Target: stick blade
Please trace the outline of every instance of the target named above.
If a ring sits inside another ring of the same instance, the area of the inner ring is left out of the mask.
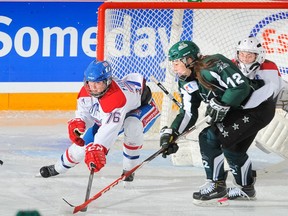
[[[86,208],[87,211],[86,205],[82,204],[83,205],[76,206],[73,211],[73,215],[74,214],[78,212],[81,211]]]
[[[70,203],[64,198],[62,198],[64,202],[65,201],[70,207],[76,207]]]
[[[84,208],[79,211],[83,212],[86,212],[87,211],[87,207]]]

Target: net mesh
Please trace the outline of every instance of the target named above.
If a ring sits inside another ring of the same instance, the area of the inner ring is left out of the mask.
[[[142,74],[147,79],[148,84],[151,88],[157,104],[161,110],[161,117],[151,131],[149,137],[154,137],[158,135],[160,128],[166,125],[170,125],[178,111],[177,106],[167,97],[163,93],[152,81],[149,77],[153,76],[160,82],[179,100],[177,86],[174,78],[170,72],[167,56],[168,50],[172,45],[180,40],[191,40],[199,46],[202,54],[206,55],[218,53],[224,54],[228,58],[234,58],[235,52],[235,48],[239,40],[249,36],[256,36],[261,42],[267,53],[266,58],[275,62],[278,66],[281,73],[288,74],[288,11],[287,7],[282,9],[269,9],[269,2],[266,9],[239,9],[235,8],[193,9],[163,9],[107,9],[105,12],[105,24],[104,58],[109,61],[112,65],[114,75],[120,78],[130,73],[136,72]],[[126,8],[129,3],[122,3]]]

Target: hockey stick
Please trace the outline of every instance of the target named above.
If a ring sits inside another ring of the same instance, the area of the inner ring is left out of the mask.
[[[73,213],[74,214],[80,211],[88,205],[88,204],[102,196],[105,193],[115,186],[117,185],[123,180],[141,167],[145,164],[150,162],[151,161],[163,152],[164,149],[162,148],[156,152],[149,157],[141,163],[129,171],[125,173],[118,178],[113,182],[97,193],[92,197],[82,204],[77,206],[75,206]]]
[[[85,202],[89,199],[92,185],[94,174],[95,165],[93,163],[94,167],[93,165],[92,168],[90,172],[88,183],[86,192],[85,201]],[[74,205],[70,204],[66,199],[62,198],[66,203],[72,207],[74,207]],[[86,205],[86,207],[80,210],[82,212],[86,212],[88,207]]]
[[[112,188],[117,185],[127,177],[129,176],[144,165],[148,163],[162,153],[163,153],[164,149],[162,148],[156,152],[139,164],[133,168],[129,171],[123,174],[118,178],[110,184],[90,198],[83,203],[77,206],[75,206],[64,200],[67,204],[74,208],[73,214],[74,214],[80,211],[86,207],[93,201],[97,199]],[[206,117],[198,122],[188,130],[179,136],[175,141],[177,141],[180,137],[184,136],[198,128],[200,125],[207,121],[209,117],[206,116]]]
[[[88,183],[86,192],[85,201],[85,202],[89,199],[92,185],[94,174],[95,165],[93,163],[94,167],[93,165],[92,168],[90,172]],[[82,212],[86,212],[87,210],[87,206],[80,211]]]
[[[163,85],[159,82],[158,81],[154,76],[151,76],[150,78],[154,83],[155,81],[155,84],[169,97],[180,109],[182,106],[182,104],[178,101],[173,96]]]

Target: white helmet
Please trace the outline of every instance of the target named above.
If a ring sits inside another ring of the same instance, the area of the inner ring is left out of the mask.
[[[259,42],[257,38],[253,37],[248,37],[238,42],[238,44],[236,48],[236,60],[238,61],[238,65],[240,69],[244,75],[250,78],[254,78],[256,72],[259,68],[261,64],[265,61],[265,57],[266,53],[260,42]],[[245,64],[240,61],[238,57],[239,51],[249,52],[257,54],[255,61],[249,64]]]

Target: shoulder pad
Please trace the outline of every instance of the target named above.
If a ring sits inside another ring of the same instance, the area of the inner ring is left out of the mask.
[[[77,99],[81,98],[82,97],[90,97],[90,96],[86,90],[84,86],[82,86],[82,87],[78,94]]]
[[[103,97],[99,98],[99,103],[100,103],[102,108],[105,113],[109,113],[118,108],[124,107],[126,103],[126,98],[124,94],[115,82],[116,81],[112,81],[111,86],[110,84],[109,90],[105,93]]]
[[[278,71],[278,75],[281,76],[277,66],[274,62],[267,60],[265,60],[264,63],[261,64],[260,69],[261,70],[276,70]]]

